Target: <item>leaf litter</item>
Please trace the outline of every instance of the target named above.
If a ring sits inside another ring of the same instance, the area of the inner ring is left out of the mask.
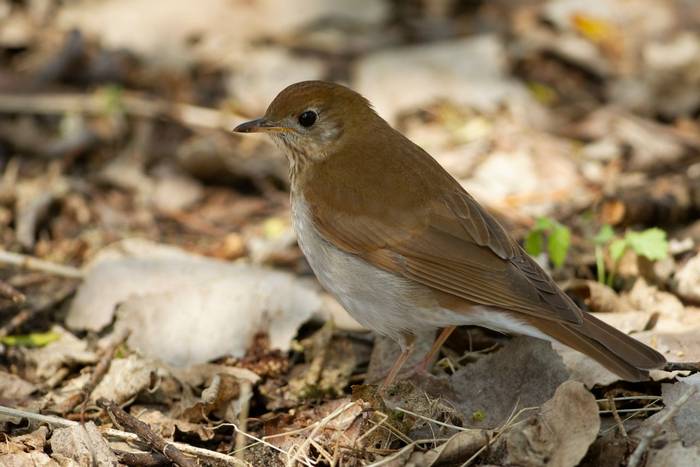
[[[315,282],[295,243],[289,221],[287,165],[266,139],[234,139],[221,131],[261,112],[274,94],[291,80],[315,77],[343,80],[366,94],[392,123],[434,155],[523,242],[580,305],[679,363],[700,361],[700,249],[700,144],[697,12],[684,2],[541,0],[525,4],[445,2],[440,8],[385,2],[331,2],[298,8],[277,1],[230,6],[216,0],[199,5],[176,1],[168,13],[131,2],[105,1],[95,5],[18,2],[0,8],[0,243],[5,253],[0,268],[0,401],[3,465],[141,465],[166,458],[124,431],[96,403],[102,397],[117,404],[202,465],[643,465],[691,465],[699,458],[696,379],[681,371],[653,371],[649,383],[627,383],[576,351],[528,338],[510,338],[482,329],[457,329],[428,375],[411,371],[435,336],[427,331],[397,385],[380,397],[375,388],[398,352],[395,344],[365,332]]]

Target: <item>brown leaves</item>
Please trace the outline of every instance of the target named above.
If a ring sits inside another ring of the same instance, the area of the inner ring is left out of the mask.
[[[505,438],[505,443],[507,452],[506,463],[527,467],[545,465],[556,467],[565,467],[577,465],[597,436],[601,421],[597,413],[598,409],[594,396],[580,383],[569,381],[557,388],[554,397],[541,406],[540,413],[509,431]]]

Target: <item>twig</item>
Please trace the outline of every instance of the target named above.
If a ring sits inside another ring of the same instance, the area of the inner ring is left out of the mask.
[[[416,413],[399,407],[395,407],[394,410],[410,415],[415,417],[441,426],[459,431],[469,431],[472,429],[457,426],[452,424],[445,423]]]
[[[109,369],[115,353],[118,348],[129,336],[130,330],[123,328],[114,335],[110,344],[105,349],[92,374],[88,382],[85,384],[80,392],[70,397],[63,405],[59,411],[64,414],[73,410],[82,402],[84,407],[81,410],[81,420],[82,420],[84,408],[92,393]]]
[[[196,462],[187,457],[178,449],[173,445],[157,434],[145,423],[132,416],[122,409],[115,403],[106,399],[102,398],[97,401],[97,405],[105,410],[116,419],[119,424],[130,431],[135,433],[145,442],[150,446],[163,454],[174,463],[181,467],[196,467]]]
[[[55,263],[30,256],[9,252],[4,250],[0,250],[0,264],[9,264],[26,269],[44,272],[69,278],[79,279],[83,279],[83,273],[80,269]]]
[[[525,407],[515,412],[519,403],[519,399],[518,399],[509,417],[499,429],[495,430],[495,435],[489,438],[488,442],[478,450],[468,459],[463,463],[462,463],[460,467],[467,467],[474,461],[487,449],[501,437],[507,430],[521,422],[515,422],[516,419],[520,417],[521,414],[531,410],[539,409],[539,407]]]
[[[241,389],[239,397],[240,405],[239,424],[240,430],[236,430],[235,445],[236,458],[243,460],[245,445],[246,447],[247,438],[242,434],[241,430],[246,432],[247,428],[250,404],[250,399],[252,392],[252,385],[250,381],[242,380],[240,386]]]
[[[617,409],[613,395],[610,392],[608,399],[614,419],[621,435],[626,439],[629,438],[625,428]]]
[[[349,402],[335,410],[327,416],[320,420],[314,423],[315,427],[302,444],[298,446],[297,450],[291,458],[289,458],[286,464],[289,467],[294,467],[299,460],[299,457],[303,456],[308,445],[321,429],[325,427],[330,421],[344,412],[349,408],[356,404],[356,402]]]
[[[650,400],[657,401],[663,399],[659,396],[653,396],[640,395],[636,396],[625,396],[615,397],[611,400],[617,401],[643,400]],[[605,398],[601,399],[596,399],[596,402],[609,402],[610,400],[609,398]]]
[[[642,408],[624,409],[617,409],[616,411],[619,413],[634,413],[653,412],[657,412],[663,410],[663,407],[657,406],[651,406]],[[600,415],[605,414],[612,414],[612,410],[600,410],[599,413]]]
[[[700,372],[700,362],[667,362],[663,369],[665,371],[671,372],[672,371],[689,371],[695,373]]]
[[[11,319],[0,328],[0,338],[3,338],[7,336],[29,319],[34,313],[34,310],[27,308],[25,308],[16,313]]]
[[[24,303],[26,300],[26,296],[22,293],[9,284],[1,280],[0,281],[0,295],[10,299],[13,303],[18,304]]]
[[[24,418],[58,427],[69,427],[79,425],[79,422],[70,420],[60,417],[40,414],[23,410],[8,407],[0,405],[0,415],[12,417]],[[185,453],[218,461],[228,465],[239,466],[247,466],[237,459],[222,453],[177,442],[172,442],[171,444],[176,447],[181,451]],[[131,442],[139,442],[140,438],[136,434],[114,429],[101,430],[105,436],[122,441]]]
[[[113,452],[117,455],[119,462],[128,465],[140,467],[152,467],[171,464],[170,460],[162,454],[158,452],[133,452],[118,450],[114,449]]]
[[[642,435],[639,443],[630,457],[627,463],[628,467],[636,467],[640,464],[643,454],[647,450],[650,443],[660,430],[663,425],[674,416],[679,409],[696,393],[698,387],[693,385],[688,388],[685,393],[680,396],[674,403],[669,406],[667,411],[662,415],[650,426],[646,429]]]
[[[284,455],[288,458],[290,453],[268,442],[264,439],[260,438],[239,429],[239,428],[236,424],[232,423],[222,423],[213,427],[215,429],[225,426],[229,426],[233,427],[236,431],[241,433],[244,436],[255,441],[259,444],[261,444],[274,450]],[[312,467],[312,464],[305,460],[301,458],[300,462],[304,465],[308,467]],[[237,458],[236,461],[240,462]]]
[[[0,338],[10,335],[13,331],[21,326],[35,315],[44,311],[63,301],[74,292],[75,288],[73,284],[66,284],[46,299],[41,300],[41,302],[36,304],[33,308],[26,308],[21,310],[0,328]]]
[[[241,116],[215,109],[171,102],[159,99],[147,99],[134,93],[123,93],[119,98],[118,103],[122,111],[132,116],[152,119],[160,117],[165,117],[178,122],[186,126],[193,126],[205,128],[230,130],[244,119]],[[108,110],[108,99],[98,93],[90,94],[67,93],[65,94],[42,94],[24,95],[0,94],[0,113],[43,114],[85,113],[96,115],[104,115]]]

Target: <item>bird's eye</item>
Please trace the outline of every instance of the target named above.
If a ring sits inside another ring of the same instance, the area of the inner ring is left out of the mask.
[[[307,128],[311,127],[315,122],[317,118],[317,114],[313,111],[305,111],[299,115],[298,120],[300,125]]]

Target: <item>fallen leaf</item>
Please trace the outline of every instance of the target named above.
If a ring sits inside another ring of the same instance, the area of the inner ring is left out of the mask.
[[[94,423],[90,421],[82,425],[76,425],[55,430],[51,438],[51,448],[55,457],[59,456],[76,461],[80,465],[110,466],[117,465],[118,459],[100,433]]]
[[[170,417],[160,411],[154,410],[147,410],[139,411],[138,407],[132,407],[130,413],[143,422],[148,424],[153,430],[164,438],[172,440],[177,430],[183,433],[196,435],[201,441],[207,441],[213,438],[215,434],[214,429],[203,423],[195,423]]]
[[[672,423],[684,446],[691,446],[700,447],[700,394],[696,391],[672,418]],[[663,401],[666,408],[671,405],[689,389],[690,385],[683,382],[672,384],[662,384],[662,391]]]
[[[34,364],[36,368],[36,377],[40,379],[45,379],[55,375],[61,367],[69,365],[80,364],[84,365],[94,363],[98,360],[96,354],[87,348],[87,341],[76,338],[75,336],[59,326],[53,326],[52,331],[60,336],[59,339],[41,348],[27,349],[26,352],[28,361]]]
[[[159,365],[155,362],[135,355],[130,355],[125,358],[118,358],[113,360],[107,373],[96,387],[91,395],[91,399],[95,401],[100,398],[103,398],[114,401],[118,404],[124,403],[130,400],[137,394],[150,388],[155,377],[162,377],[166,376],[166,371]]]
[[[25,452],[30,452],[43,451],[46,443],[47,437],[49,431],[47,426],[42,425],[30,433],[21,436],[7,437],[4,443],[0,444],[0,453],[3,457],[3,459],[9,454],[13,454]]]
[[[542,406],[539,413],[531,418],[527,423],[518,425],[509,430],[505,438],[506,455],[505,464],[525,467],[546,465],[552,467],[572,467],[578,464],[596,438],[600,425],[600,419],[598,415],[598,407],[594,396],[579,382],[567,381],[558,388],[553,397]]]
[[[100,253],[87,269],[87,276],[71,306],[67,321],[72,328],[99,330],[112,320],[115,307],[120,304],[116,326],[131,330],[129,345],[148,357],[158,358],[172,365],[183,366],[205,362],[225,355],[242,356],[257,333],[269,334],[271,348],[286,351],[299,326],[325,305],[317,288],[289,273],[238,263],[233,264],[194,255],[175,248],[143,242],[123,242]]]
[[[690,259],[676,272],[675,277],[677,283],[676,290],[679,296],[687,300],[700,303],[700,254],[697,254]]]
[[[489,436],[487,430],[469,429],[471,430],[461,431],[450,437],[447,441],[436,448],[424,454],[424,456],[421,460],[426,466],[430,467],[442,465],[451,465],[463,463],[473,456],[477,451],[489,443]]]
[[[52,459],[45,453],[37,451],[32,451],[27,453],[8,454],[3,456],[2,461],[4,467],[66,467],[66,465],[62,465]]]
[[[449,378],[449,384],[454,394],[454,399],[446,397],[463,414],[470,418],[465,421],[466,426],[485,428],[495,428],[503,424],[513,412],[524,407],[539,406],[552,396],[559,385],[568,379],[569,375],[561,359],[548,342],[528,337],[516,337],[506,343],[500,350],[484,356],[479,360],[462,368]],[[483,416],[475,418],[470,416],[480,412]],[[425,390],[430,394],[431,388],[426,386]]]
[[[38,389],[35,385],[23,379],[18,376],[4,371],[0,371],[0,399],[4,405],[20,405],[23,400]]]

